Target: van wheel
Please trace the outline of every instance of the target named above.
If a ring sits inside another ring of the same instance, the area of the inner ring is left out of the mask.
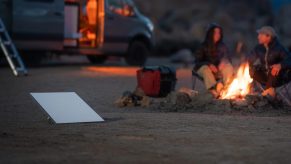
[[[105,62],[107,60],[107,56],[99,56],[91,55],[87,55],[88,60],[93,64],[101,64]]]
[[[143,66],[146,62],[147,58],[149,54],[149,50],[148,48],[143,42],[139,41],[135,41],[130,44],[127,55],[126,54],[125,59],[127,63],[127,64],[137,66]]]

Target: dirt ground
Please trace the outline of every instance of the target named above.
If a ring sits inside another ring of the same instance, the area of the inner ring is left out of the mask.
[[[14,77],[8,67],[0,67],[0,163],[139,163],[276,163],[291,163],[291,118],[290,114],[265,116],[254,114],[212,113],[186,112],[165,112],[148,108],[116,108],[113,103],[125,90],[134,90],[136,83],[135,74],[137,67],[127,67],[120,61],[109,62],[101,66],[92,66],[85,62],[76,63],[69,61],[68,63],[48,64],[39,68],[33,68],[29,70],[29,77]],[[54,125],[49,123],[47,116],[29,94],[31,92],[62,92],[71,91],[75,92],[83,99],[99,114],[107,121],[103,123],[71,124]],[[178,88],[182,86],[191,87],[191,70],[184,69],[178,71]],[[149,65],[154,65],[167,62],[167,60],[150,59]],[[197,86],[203,93],[203,85]]]

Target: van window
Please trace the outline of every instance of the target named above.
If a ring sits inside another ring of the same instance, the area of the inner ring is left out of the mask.
[[[118,8],[122,8],[123,4],[123,0],[108,0],[109,5],[110,9],[111,7]]]
[[[127,17],[132,16],[136,13],[134,13],[134,9],[132,5],[128,3],[123,0],[108,0],[109,8],[112,12],[117,14],[119,15],[125,16]]]

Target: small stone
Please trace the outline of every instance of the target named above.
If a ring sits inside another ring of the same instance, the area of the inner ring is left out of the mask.
[[[261,97],[258,95],[247,95],[245,98],[249,105],[252,105],[256,103],[261,100]]]
[[[146,96],[143,96],[141,102],[141,107],[149,107],[151,103],[150,98]]]
[[[263,100],[259,101],[254,105],[257,107],[263,107],[269,104],[267,100],[261,99]]]
[[[190,100],[194,100],[198,95],[198,91],[183,87],[181,88],[180,88],[178,92],[184,93],[188,94],[188,96],[192,99]]]
[[[166,101],[166,102],[172,104],[172,105],[176,104],[177,98],[177,93],[176,92],[172,92],[167,96]]]
[[[232,107],[233,106],[244,107],[248,107],[249,103],[248,105],[248,101],[240,99],[236,100],[231,100]]]
[[[141,88],[137,87],[133,93],[133,95],[135,95],[141,97],[146,96],[144,92]]]
[[[179,92],[178,94],[177,92],[177,97],[176,104],[179,105],[183,105],[187,104],[191,102],[191,99],[188,94]]]
[[[254,111],[256,108],[252,105],[248,105],[248,109],[251,111]]]

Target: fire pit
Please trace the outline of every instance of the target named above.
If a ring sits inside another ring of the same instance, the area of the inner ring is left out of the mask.
[[[231,83],[223,89],[220,95],[219,99],[224,100],[229,100],[230,102],[231,107],[237,107],[235,106],[244,107],[253,108],[256,103],[261,102],[265,102],[259,104],[264,104],[266,103],[260,95],[252,93],[251,90],[251,84],[253,81],[249,73],[249,65],[248,63],[244,63],[242,64],[241,64],[237,72],[237,73]]]
[[[250,68],[248,63],[242,63],[238,69],[232,81],[228,85],[224,87],[218,99],[213,99],[213,96],[209,92],[205,92],[197,93],[193,96],[189,96],[188,92],[182,91],[180,90],[171,94],[165,99],[158,100],[157,103],[153,103],[152,108],[157,111],[174,112],[196,112],[200,113],[221,114],[242,114],[246,115],[251,114],[269,116],[290,114],[291,112],[282,102],[273,101],[262,96],[258,93],[256,93],[252,87],[253,80],[250,75],[249,68]]]

